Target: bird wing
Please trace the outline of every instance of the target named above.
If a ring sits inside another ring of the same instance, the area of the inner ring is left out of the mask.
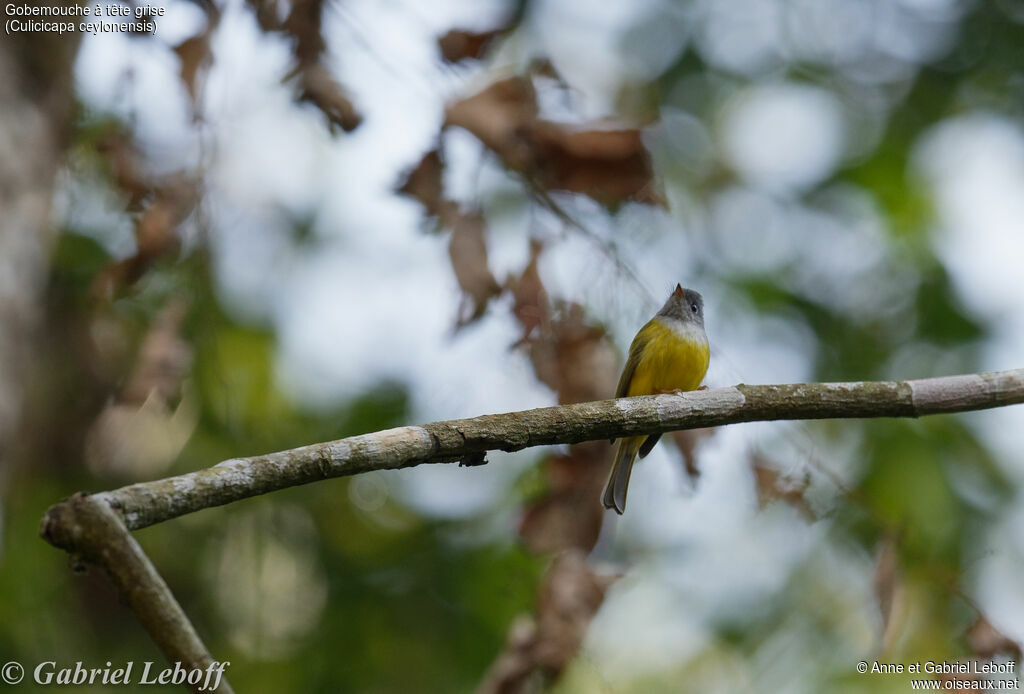
[[[629,354],[618,383],[615,394],[615,398],[625,397],[628,393],[631,382],[642,355],[653,336],[654,332],[647,329],[649,322],[638,332],[630,346]]]
[[[628,357],[617,386],[615,394],[616,398],[628,396],[630,386],[637,367],[645,350],[656,332],[648,329],[650,325],[650,320],[637,334],[631,344]],[[654,437],[654,440],[640,457],[645,457],[659,437]],[[616,439],[612,438],[609,443],[614,443]]]
[[[654,434],[647,436],[647,437],[638,450],[638,456],[641,458],[645,458],[651,451],[660,439],[663,434]]]

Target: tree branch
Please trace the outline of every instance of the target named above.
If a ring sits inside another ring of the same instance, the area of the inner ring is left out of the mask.
[[[171,664],[179,661],[185,670],[204,669],[215,664],[213,659],[166,583],[116,513],[96,496],[77,494],[47,512],[41,531],[43,536],[58,546],[74,546],[80,558],[103,568],[119,592]],[[226,679],[222,679],[215,691],[225,694],[232,694],[233,690]],[[204,681],[200,680],[197,684],[188,686],[195,692],[203,691]]]
[[[590,402],[392,429],[255,457],[231,459],[205,470],[92,495],[77,494],[47,510],[40,533],[48,542],[103,567],[138,618],[170,661],[197,668],[214,662],[184,612],[130,531],[196,511],[295,485],[373,470],[410,467],[423,463],[461,460],[466,464],[481,464],[488,450],[512,451],[534,446],[657,433],[759,420],[888,417],[907,417],[991,408],[1024,402],[1024,369],[985,374],[967,375],[913,381],[737,386],[713,390]],[[230,685],[224,680],[218,691],[231,692]]]
[[[254,457],[230,459],[203,470],[156,481],[136,484],[92,496],[120,513],[127,530],[136,530],[192,512],[297,485],[374,470],[403,468],[425,463],[462,461],[479,463],[488,450],[514,451],[533,446],[570,443],[763,420],[889,417],[909,417],[992,408],[1024,402],[1024,368],[1006,371],[907,381],[738,386],[701,391],[590,402],[396,428]],[[66,532],[59,532],[61,509],[68,501],[50,508],[44,523],[44,537],[56,546],[75,552],[75,539]]]

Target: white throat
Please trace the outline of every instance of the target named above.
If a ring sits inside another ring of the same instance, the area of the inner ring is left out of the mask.
[[[658,316],[659,320],[667,327],[671,329],[677,336],[684,340],[697,343],[708,344],[706,333],[702,327],[695,323],[688,321],[684,321],[668,316]]]

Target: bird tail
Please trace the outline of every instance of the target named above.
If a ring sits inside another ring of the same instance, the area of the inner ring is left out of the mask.
[[[633,465],[639,450],[646,437],[640,436],[621,439],[616,450],[610,474],[603,493],[602,502],[605,508],[614,508],[619,515],[624,512],[628,485]]]

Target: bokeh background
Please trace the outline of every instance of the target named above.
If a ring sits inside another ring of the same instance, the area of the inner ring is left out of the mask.
[[[97,491],[210,466],[218,461],[407,424],[610,397],[630,338],[678,282],[703,292],[713,360],[707,384],[915,378],[1022,367],[1024,334],[1024,4],[1017,0],[702,0],[584,1],[232,0],[215,4],[169,0],[153,35],[86,34],[77,46],[48,228],[52,228],[16,428],[6,443],[0,513],[0,656],[25,663],[161,660],[159,653],[98,572],[76,575],[36,534],[45,507],[77,490]],[[668,437],[636,470],[625,517],[603,514],[597,504],[610,450],[607,443],[490,455],[485,467],[435,465],[324,482],[188,516],[136,534],[239,691],[344,692],[906,692],[905,677],[856,674],[857,661],[1017,660],[1024,637],[1024,409],[1007,409],[929,419],[747,424]]]

